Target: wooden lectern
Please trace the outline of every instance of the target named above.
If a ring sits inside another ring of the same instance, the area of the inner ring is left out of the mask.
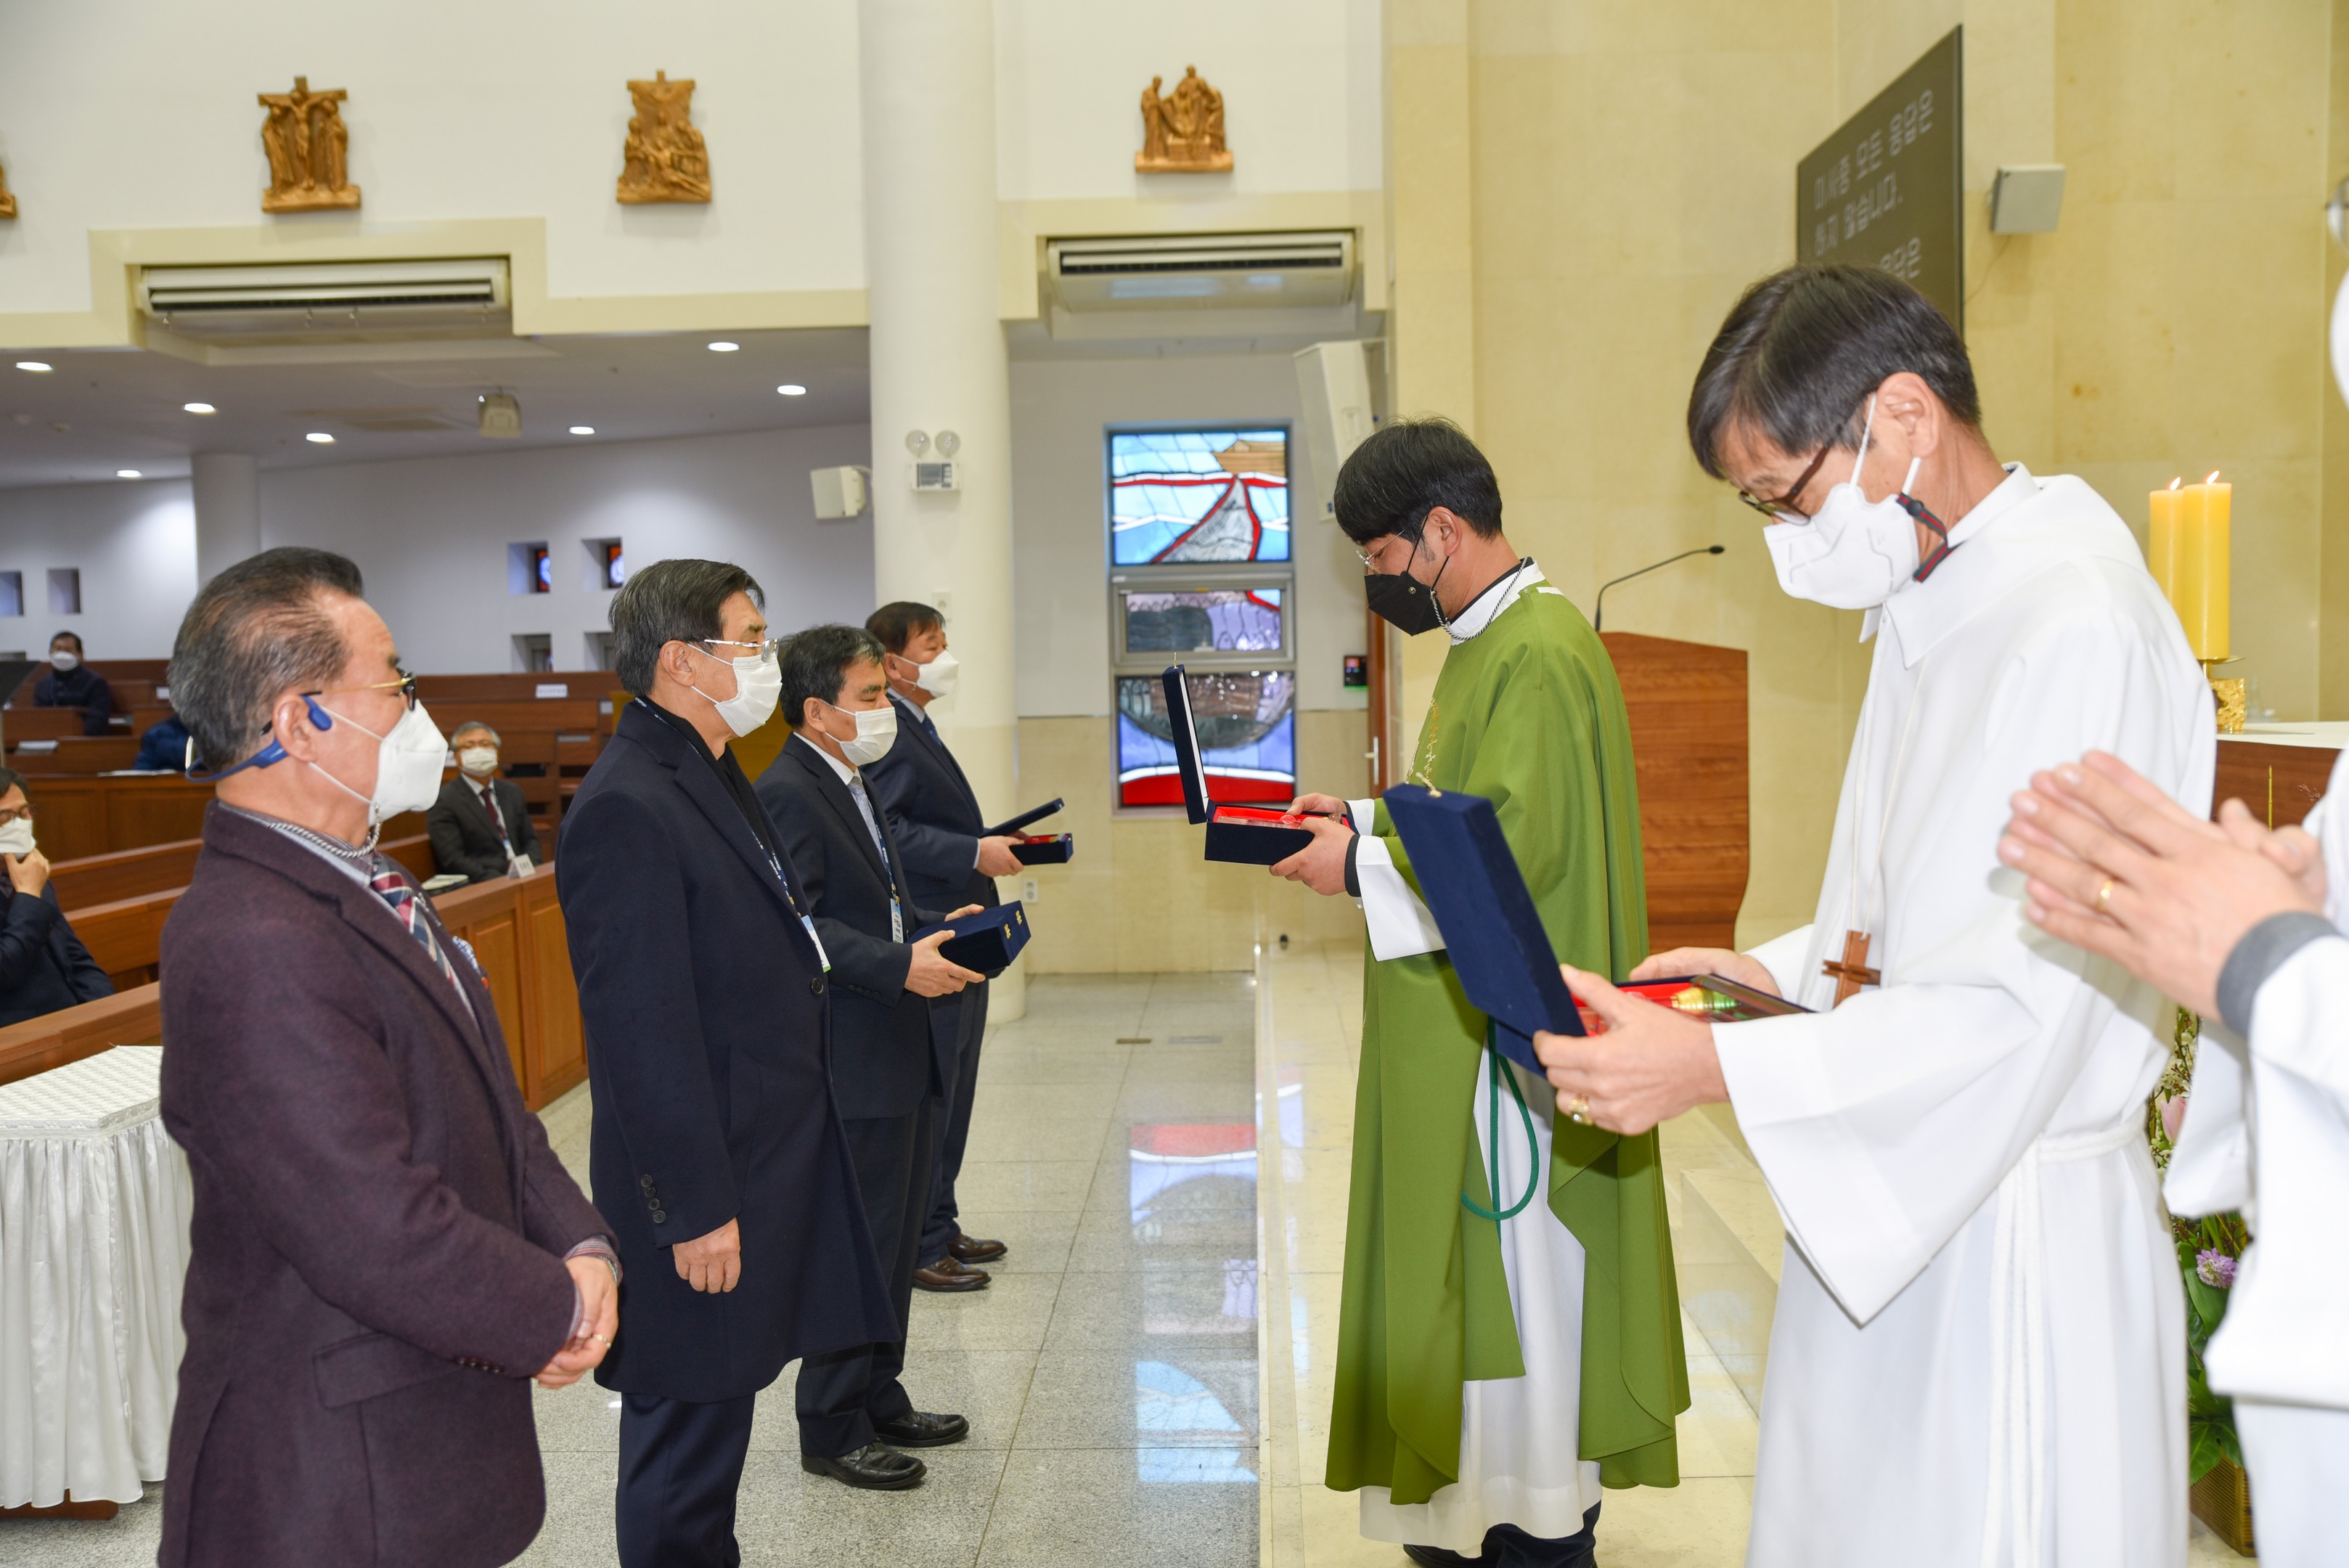
[[[1601,633],[1626,700],[1637,773],[1651,951],[1686,945],[1735,948],[1735,926],[1749,875],[1750,836],[1746,653],[1736,649],[1626,633]]]

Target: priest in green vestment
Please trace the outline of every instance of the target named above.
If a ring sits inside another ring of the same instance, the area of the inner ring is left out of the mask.
[[[1316,841],[1273,873],[1362,901],[1370,946],[1328,1486],[1359,1492],[1364,1535],[1402,1544],[1414,1563],[1571,1568],[1592,1562],[1601,1487],[1678,1484],[1674,1417],[1690,1403],[1656,1133],[1624,1138],[1569,1117],[1546,1082],[1488,1048],[1486,1018],[1465,1000],[1401,840],[1378,803],[1307,794],[1295,805]],[[1429,420],[1389,422],[1354,452],[1334,486],[1336,516],[1365,563],[1370,607],[1409,635],[1442,630],[1452,641],[1408,771],[1411,781],[1489,798],[1561,961],[1621,977],[1648,954],[1636,783],[1624,702],[1609,655],[1584,617],[1501,533],[1501,495],[1489,462],[1456,425]]]

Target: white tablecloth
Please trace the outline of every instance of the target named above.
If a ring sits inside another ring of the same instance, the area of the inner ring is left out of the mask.
[[[192,1192],[185,1157],[167,1137],[158,1116],[160,1047],[122,1046],[0,1088],[0,1506],[56,1505],[68,1490],[77,1501],[136,1501],[144,1483],[163,1478],[182,1334],[180,1314]]]

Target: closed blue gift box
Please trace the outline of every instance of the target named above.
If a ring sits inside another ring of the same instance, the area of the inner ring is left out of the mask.
[[[917,941],[943,929],[957,933],[940,945],[940,953],[950,961],[994,978],[1026,947],[1030,934],[1022,903],[1017,900],[921,929],[911,939]]]

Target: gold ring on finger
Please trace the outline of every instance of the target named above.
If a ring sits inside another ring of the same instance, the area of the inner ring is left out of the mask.
[[[2115,878],[2107,877],[2102,883],[2097,891],[2094,904],[2095,911],[2100,915],[2106,915],[2108,903],[2115,888]]]
[[[1568,1119],[1578,1125],[1589,1125],[1588,1112],[1589,1105],[1587,1096],[1576,1093],[1568,1101]]]

